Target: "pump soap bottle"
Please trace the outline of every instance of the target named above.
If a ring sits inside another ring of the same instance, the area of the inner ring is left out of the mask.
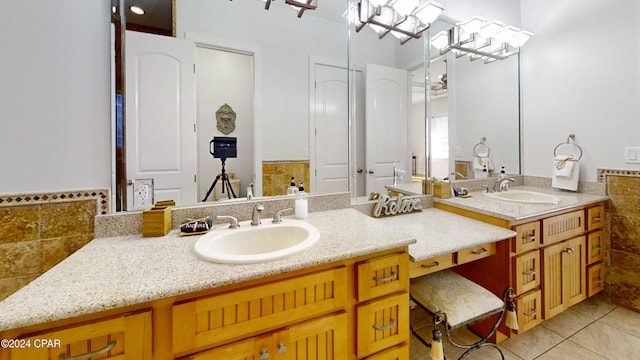
[[[300,185],[297,192],[296,197],[294,208],[295,212],[295,217],[298,219],[303,219],[307,218],[308,214],[308,196],[306,192],[304,192],[303,181],[300,181]]]
[[[295,196],[298,191],[298,190],[295,185],[295,180],[294,176],[291,176],[291,181],[290,185],[287,190],[287,195],[290,196]]]

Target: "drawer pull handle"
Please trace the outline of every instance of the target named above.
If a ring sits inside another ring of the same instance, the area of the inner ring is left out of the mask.
[[[472,251],[471,250],[472,254],[477,255],[482,255],[487,253],[488,251],[487,249],[483,248],[481,250],[477,251]]]
[[[594,280],[595,281],[593,282],[598,284],[602,283],[602,279],[600,278],[595,278]]]
[[[390,323],[382,326],[372,325],[375,330],[379,331],[383,331],[388,330],[395,327],[396,325],[396,321],[392,319]]]
[[[384,277],[380,277],[374,276],[373,279],[374,281],[379,282],[385,282],[392,281],[397,279],[397,273],[393,272],[388,276]]]
[[[597,222],[601,221],[601,217],[599,216],[595,216],[593,217],[592,218],[592,222]]]
[[[281,354],[285,354],[287,352],[287,348],[284,342],[279,342],[277,345],[278,349],[278,353]]]
[[[440,266],[439,262],[437,261],[436,261],[433,263],[428,265],[426,264],[421,264],[421,267],[424,268],[428,269],[433,268]]]
[[[568,248],[566,249],[565,249],[562,251],[568,254],[571,254],[576,250],[573,248]]]
[[[537,316],[537,311],[534,309],[531,310],[533,311],[526,313],[528,312],[523,313],[524,316],[531,317]]]
[[[116,345],[116,341],[112,341],[103,348],[95,351],[86,353],[84,354],[67,357],[65,353],[60,354],[59,359],[62,360],[82,360],[92,358],[104,354],[108,352]]]
[[[268,349],[263,349],[260,351],[260,355],[259,360],[268,360],[270,359],[270,355]]]
[[[523,236],[524,239],[529,242],[534,242],[536,240],[536,236],[535,235],[532,235],[528,236]]]
[[[522,272],[522,274],[528,276],[532,276],[536,274],[536,270],[534,269],[529,270],[531,271],[526,272]]]

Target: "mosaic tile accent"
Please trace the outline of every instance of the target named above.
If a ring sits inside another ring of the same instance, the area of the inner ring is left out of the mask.
[[[73,190],[54,192],[11,193],[4,194],[0,194],[0,208],[5,207],[24,205],[32,205],[54,203],[60,203],[81,200],[96,200],[98,205],[98,215],[105,215],[111,213],[111,203],[110,189],[91,189],[87,190]]]
[[[598,169],[598,182],[604,183],[606,182],[606,178],[608,175],[629,176],[633,176],[637,177],[640,176],[640,171],[632,170],[626,170],[604,169]]]

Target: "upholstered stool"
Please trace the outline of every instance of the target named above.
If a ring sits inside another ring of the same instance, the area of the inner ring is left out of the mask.
[[[484,346],[492,346],[496,348],[504,360],[503,352],[493,343],[489,342],[489,338],[494,334],[503,318],[507,308],[511,313],[506,325],[517,330],[517,322],[515,318],[514,306],[512,301],[513,293],[511,288],[506,289],[501,299],[481,286],[450,270],[445,270],[410,280],[410,296],[418,306],[433,314],[434,329],[432,343],[420,337],[412,325],[411,330],[425,345],[431,348],[431,353],[434,360],[443,359],[441,338],[442,334],[439,329],[439,324],[443,323],[448,340],[455,346],[466,350],[458,359],[463,359],[472,351]],[[499,313],[500,314],[490,332],[475,343],[467,345],[457,343],[451,339],[450,331]]]

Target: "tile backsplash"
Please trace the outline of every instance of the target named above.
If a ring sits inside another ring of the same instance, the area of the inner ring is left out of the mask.
[[[76,192],[0,195],[0,300],[4,299],[61,261],[94,238],[94,219],[97,214],[109,213],[108,190]]]
[[[291,176],[295,177],[296,188],[299,184],[300,180],[304,180],[306,191],[309,191],[310,178],[309,161],[307,160],[303,160],[299,161],[264,161],[262,165],[263,177],[263,196],[286,195],[291,181]]]
[[[605,296],[618,305],[640,312],[640,171],[614,170],[599,170],[599,180],[606,184],[607,194],[610,198],[609,207],[609,224],[610,232],[607,257],[606,259]]]

